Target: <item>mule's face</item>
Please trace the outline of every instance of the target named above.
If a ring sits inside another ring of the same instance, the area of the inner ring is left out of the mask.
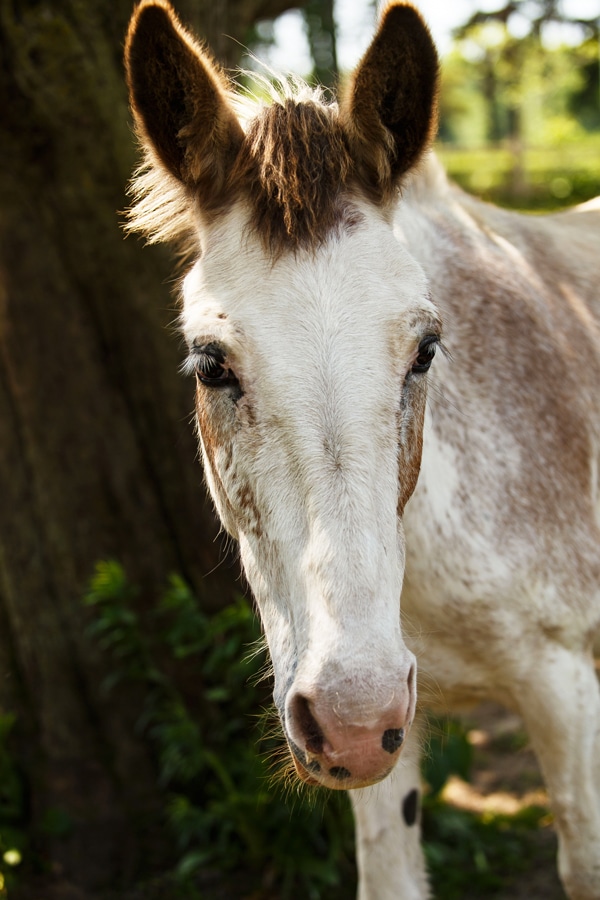
[[[184,283],[184,331],[190,351],[189,366],[196,374],[199,434],[208,482],[223,523],[239,542],[243,565],[261,612],[274,667],[275,700],[300,773],[335,788],[361,785],[383,777],[391,768],[415,709],[415,661],[401,639],[399,609],[404,563],[404,542],[400,514],[415,484],[419,466],[426,369],[440,330],[421,269],[398,245],[382,215],[369,204],[354,207],[346,225],[315,251],[284,254],[274,262],[259,239],[247,231],[243,206],[237,207],[202,235],[203,255]]]
[[[339,108],[325,106],[316,98],[285,97],[255,115],[244,130],[230,101],[223,77],[177,20],[166,0],[142,0],[134,14],[127,39],[126,60],[132,106],[150,170],[137,181],[136,227],[155,238],[191,230],[202,254],[184,283],[184,329],[189,348],[189,369],[196,374],[199,433],[209,486],[226,529],[239,540],[244,568],[260,607],[275,671],[275,698],[298,772],[305,780],[339,788],[363,786],[385,777],[395,762],[415,707],[415,661],[401,640],[399,606],[404,564],[401,513],[416,483],[420,460],[426,373],[434,353],[439,327],[422,272],[395,241],[389,221],[400,179],[417,162],[434,129],[437,57],[426,27],[410,4],[392,3]]]

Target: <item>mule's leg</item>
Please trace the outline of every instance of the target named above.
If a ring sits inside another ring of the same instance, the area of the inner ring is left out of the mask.
[[[557,645],[547,647],[541,659],[537,653],[534,666],[525,681],[519,680],[516,699],[538,758],[549,791],[559,839],[558,867],[560,876],[570,900],[600,900],[600,691],[591,655],[573,652]]]
[[[358,900],[426,900],[430,894],[421,846],[420,807],[421,784],[419,763],[420,759],[419,730],[415,722],[409,733],[397,765],[385,781],[371,787],[350,791],[356,827],[356,841],[359,876]]]

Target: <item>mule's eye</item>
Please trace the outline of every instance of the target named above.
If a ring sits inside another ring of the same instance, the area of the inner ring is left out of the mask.
[[[201,348],[194,348],[193,361],[193,365],[195,373],[199,381],[206,386],[217,387],[230,385],[238,383],[234,373],[225,365],[225,357],[223,352],[217,345],[208,345]]]
[[[196,374],[201,381],[208,383],[220,382],[226,377],[228,373],[224,366],[217,360],[213,357],[206,355],[201,355],[196,362]]]
[[[424,373],[428,371],[434,358],[439,340],[438,335],[429,335],[422,339],[419,345],[417,356],[411,368],[411,372],[416,374],[420,373]]]

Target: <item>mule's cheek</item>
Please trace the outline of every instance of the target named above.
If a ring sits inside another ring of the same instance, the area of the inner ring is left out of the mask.
[[[298,651],[293,623],[292,612],[284,598],[289,597],[290,591],[276,543],[269,540],[268,532],[259,538],[248,529],[240,533],[239,540],[240,558],[245,575],[256,602],[272,663],[273,677],[273,699],[281,717],[284,718],[285,699],[295,678],[298,661]]]
[[[230,486],[235,483],[233,459],[234,455],[233,443],[234,433],[233,423],[223,407],[222,398],[209,396],[212,392],[198,384],[196,395],[196,409],[198,429],[206,479],[212,497],[218,514],[224,527],[232,537],[238,538],[238,524]]]
[[[405,387],[406,397],[399,414],[398,431],[398,482],[399,486],[398,501],[398,515],[402,516],[406,504],[412,495],[416,486],[420,470],[423,444],[423,431],[426,401],[426,390],[421,380],[416,384]]]

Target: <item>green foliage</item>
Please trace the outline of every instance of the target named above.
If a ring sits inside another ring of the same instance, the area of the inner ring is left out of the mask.
[[[518,159],[507,147],[457,148],[441,143],[436,149],[450,177],[466,190],[487,200],[507,206],[528,210],[551,211],[585,201],[600,193],[600,177],[597,162],[600,151],[600,134],[593,134],[575,141],[565,140],[559,144],[542,149],[525,149]],[[521,183],[517,191],[514,185],[515,165],[522,167]]]
[[[467,782],[470,778],[473,761],[473,749],[467,737],[464,727],[458,721],[450,719],[438,719],[432,716],[429,719],[430,737],[423,757],[422,770],[423,776],[430,789],[430,796],[437,797],[451,775],[457,775]]]
[[[41,823],[41,829],[47,836],[60,839],[65,839],[70,836],[76,826],[75,821],[71,815],[63,809],[57,808],[48,808],[44,813]]]
[[[500,205],[529,210],[554,210],[590,199],[600,193],[600,180],[597,163],[600,146],[600,134],[592,129],[600,127],[600,110],[597,87],[597,57],[591,62],[589,41],[578,47],[560,47],[551,51],[532,38],[517,40],[496,22],[471,31],[468,40],[461,41],[444,61],[442,85],[440,141],[438,152],[451,177],[467,190]]]
[[[588,131],[600,129],[600,66],[598,56],[598,38],[594,37],[587,40],[573,51],[573,62],[578,68],[580,75],[580,87],[572,92],[568,98],[568,110],[581,124]]]
[[[268,758],[278,755],[284,738],[251,727],[258,714],[248,682],[257,680],[266,662],[256,618],[244,597],[210,617],[202,611],[187,584],[174,575],[153,614],[145,620],[132,609],[137,593],[118,562],[99,563],[84,602],[96,611],[90,629],[113,660],[114,669],[105,686],[108,691],[124,678],[142,684],[144,699],[137,725],[151,740],[157,759],[160,781],[165,790],[165,815],[179,851],[178,880],[192,886],[197,873],[208,868],[224,871],[250,871],[256,887],[268,885],[281,898],[300,896],[310,898],[348,896],[348,881],[353,878],[351,813],[345,796],[319,794],[317,802],[289,804],[274,787]],[[194,680],[194,706],[201,708],[201,715],[191,713],[189,703],[167,670],[193,662]]]
[[[489,814],[480,815],[447,805],[437,796],[425,800],[423,819],[424,849],[436,896],[444,900],[462,900],[466,895],[474,897],[490,896],[497,890],[507,887],[519,873],[526,871],[538,849],[533,840],[535,832],[547,816],[548,810],[540,807],[527,807],[515,815]]]
[[[475,753],[463,724],[457,720],[429,717],[430,734],[423,762],[423,777],[429,788],[423,802],[423,838],[425,854],[435,894],[441,900],[463,900],[464,896],[475,897],[491,896],[498,890],[507,888],[519,873],[526,871],[539,850],[534,841],[535,834],[548,815],[548,809],[540,807],[526,807],[514,815],[485,812],[480,814],[457,808],[445,802],[441,792],[451,774],[470,782]],[[523,735],[511,736],[511,750],[522,746]],[[493,742],[498,749],[499,740],[508,741],[506,736]]]
[[[244,896],[288,898],[343,898],[354,894],[353,827],[345,794],[319,792],[305,796],[289,793],[285,801],[273,781],[268,760],[281,752],[282,737],[250,726],[257,714],[248,682],[256,682],[266,662],[256,619],[247,601],[242,598],[214,615],[204,614],[186,583],[173,575],[154,612],[143,618],[131,608],[138,594],[117,562],[100,563],[85,601],[96,611],[91,629],[113,660],[114,669],[105,686],[109,691],[123,678],[143,685],[143,704],[137,724],[152,742],[165,795],[165,816],[178,850],[178,863],[167,895],[192,900],[211,895],[197,887],[207,872],[244,873]],[[474,754],[463,725],[450,719],[432,720],[422,774],[429,787],[422,807],[425,851],[437,896],[444,900],[456,900],[465,896],[488,896],[528,866],[534,853],[532,837],[547,811],[531,807],[514,816],[469,813],[446,804],[440,794],[450,774],[469,780]],[[191,665],[194,675],[194,711],[175,683],[173,667]]]
[[[600,128],[600,105],[598,101],[598,53],[596,39],[583,40],[579,46],[547,47],[533,33],[517,39],[504,24],[494,21],[477,24],[465,30],[443,62],[442,75],[440,136],[443,141],[470,148],[514,140],[536,148],[551,147],[565,139],[577,139]]]

